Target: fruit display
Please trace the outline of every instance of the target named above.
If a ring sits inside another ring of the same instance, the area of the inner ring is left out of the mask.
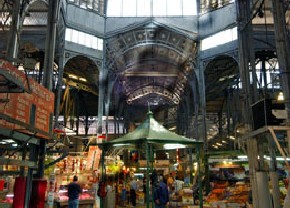
[[[230,186],[228,182],[218,182],[216,183],[215,183],[212,190],[206,198],[206,202],[212,205],[212,207],[216,207],[218,202],[218,206],[221,207],[225,206],[226,207],[244,207],[248,199],[249,186],[246,184],[242,182],[238,182],[233,185]]]

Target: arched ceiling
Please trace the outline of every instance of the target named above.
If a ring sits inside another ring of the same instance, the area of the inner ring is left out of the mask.
[[[160,25],[154,22],[148,23],[111,37],[107,41],[107,67],[111,78],[115,81],[111,98],[115,98],[116,106],[120,102],[125,102],[130,106],[142,106],[146,110],[148,105],[154,108],[154,106],[163,107],[177,106],[182,99],[182,95],[187,85],[187,74],[192,73],[192,69],[190,64],[195,58],[197,49],[195,41],[187,37],[186,34],[182,34],[171,29]]]

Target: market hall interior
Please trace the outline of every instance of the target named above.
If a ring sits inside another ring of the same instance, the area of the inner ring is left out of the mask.
[[[79,196],[79,207],[99,207],[130,206],[136,193],[136,207],[154,207],[154,194],[159,181],[166,180],[169,193],[168,207],[253,207],[257,208],[290,207],[289,174],[290,135],[289,50],[289,2],[264,0],[246,1],[236,0],[50,0],[0,0],[0,142],[0,207],[68,207],[67,186],[76,174],[83,191]],[[139,185],[134,194],[130,192],[132,179]],[[173,183],[167,181],[172,177]]]

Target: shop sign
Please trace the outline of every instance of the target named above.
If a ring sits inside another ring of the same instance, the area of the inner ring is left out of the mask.
[[[28,78],[29,84],[30,93],[25,92],[21,93],[0,93],[0,100],[4,102],[0,102],[0,127],[4,128],[13,129],[25,129],[21,132],[28,133],[32,133],[39,137],[45,138],[49,138],[52,134],[52,121],[54,110],[54,93],[50,91],[30,78]],[[8,68],[4,68],[12,74],[18,74],[19,80],[22,80],[20,74],[21,73],[25,76],[24,74],[15,68],[12,64],[8,64],[7,61],[3,66],[3,62],[4,61],[0,60],[0,65]]]
[[[16,85],[24,91],[28,92],[29,90],[27,81],[26,77],[24,73],[18,70],[17,70],[15,66],[9,62],[5,60],[0,59],[0,81],[1,83],[5,83],[7,81],[14,83]],[[2,85],[0,87],[2,93],[5,89],[6,89],[6,91],[8,86]]]
[[[98,148],[98,146],[89,146],[88,156],[87,160],[86,169],[89,170],[96,170],[98,169],[101,155],[102,152],[101,149]]]

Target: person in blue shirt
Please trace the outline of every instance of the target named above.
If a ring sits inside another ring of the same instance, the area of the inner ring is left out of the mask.
[[[75,175],[73,178],[73,182],[71,182],[68,186],[68,195],[69,199],[68,204],[69,206],[67,207],[72,208],[78,208],[79,202],[79,194],[82,193],[82,190],[80,186],[77,182],[78,181],[78,177]]]
[[[155,188],[153,197],[155,205],[155,208],[165,208],[167,205],[169,201],[169,193],[167,185],[164,180],[163,175],[160,175],[160,180],[159,182]]]

